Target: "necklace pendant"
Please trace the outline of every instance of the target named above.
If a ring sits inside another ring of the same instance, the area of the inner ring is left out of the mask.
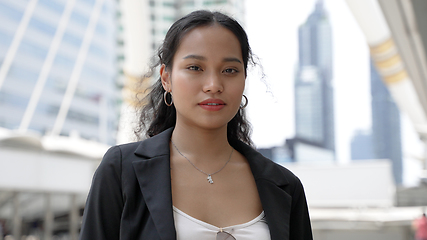
[[[209,174],[207,178],[207,181],[211,184],[213,184],[213,181],[211,175]]]

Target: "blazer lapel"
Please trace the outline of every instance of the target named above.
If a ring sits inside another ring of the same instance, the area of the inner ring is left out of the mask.
[[[262,205],[265,213],[271,236],[271,240],[284,240],[288,239],[289,235],[289,223],[291,207],[291,196],[281,189],[276,185],[272,183],[267,180],[262,179],[258,179],[256,182]]]
[[[266,217],[270,232],[271,238],[273,240],[287,240],[289,237],[289,222],[291,210],[292,198],[284,189],[288,182],[281,170],[277,165],[270,160],[266,158],[249,146],[239,141],[234,147],[245,156],[249,163],[256,182],[257,187],[261,201]]]
[[[146,159],[134,161],[133,165],[140,187],[143,196],[159,235],[161,239],[167,240],[172,239],[176,239],[176,233],[174,224],[171,191],[170,162],[169,147],[169,140],[173,129],[169,129],[159,134],[142,142],[135,152],[135,154]]]

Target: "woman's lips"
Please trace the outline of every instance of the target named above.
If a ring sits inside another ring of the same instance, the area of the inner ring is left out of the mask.
[[[199,103],[198,105],[202,108],[209,111],[218,111],[225,107],[226,103],[219,99],[208,99]]]

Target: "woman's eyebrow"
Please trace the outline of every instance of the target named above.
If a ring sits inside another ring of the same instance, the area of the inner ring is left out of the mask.
[[[206,60],[206,57],[199,55],[189,54],[191,55],[188,55],[182,58],[185,59],[191,59],[202,60],[202,61]],[[223,62],[234,62],[243,63],[238,58],[232,57],[228,57],[223,59]]]
[[[188,55],[182,58],[185,59],[193,59],[202,60],[206,60],[206,58],[202,56],[198,55],[195,55],[191,54],[192,55]]]
[[[228,58],[224,58],[223,61],[226,62],[235,62],[242,63],[238,58],[230,57]]]

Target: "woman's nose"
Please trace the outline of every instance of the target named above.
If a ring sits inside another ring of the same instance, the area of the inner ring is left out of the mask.
[[[223,85],[220,77],[219,74],[215,73],[212,73],[208,75],[204,85],[203,87],[203,91],[206,92],[214,93],[219,92],[223,92]]]

